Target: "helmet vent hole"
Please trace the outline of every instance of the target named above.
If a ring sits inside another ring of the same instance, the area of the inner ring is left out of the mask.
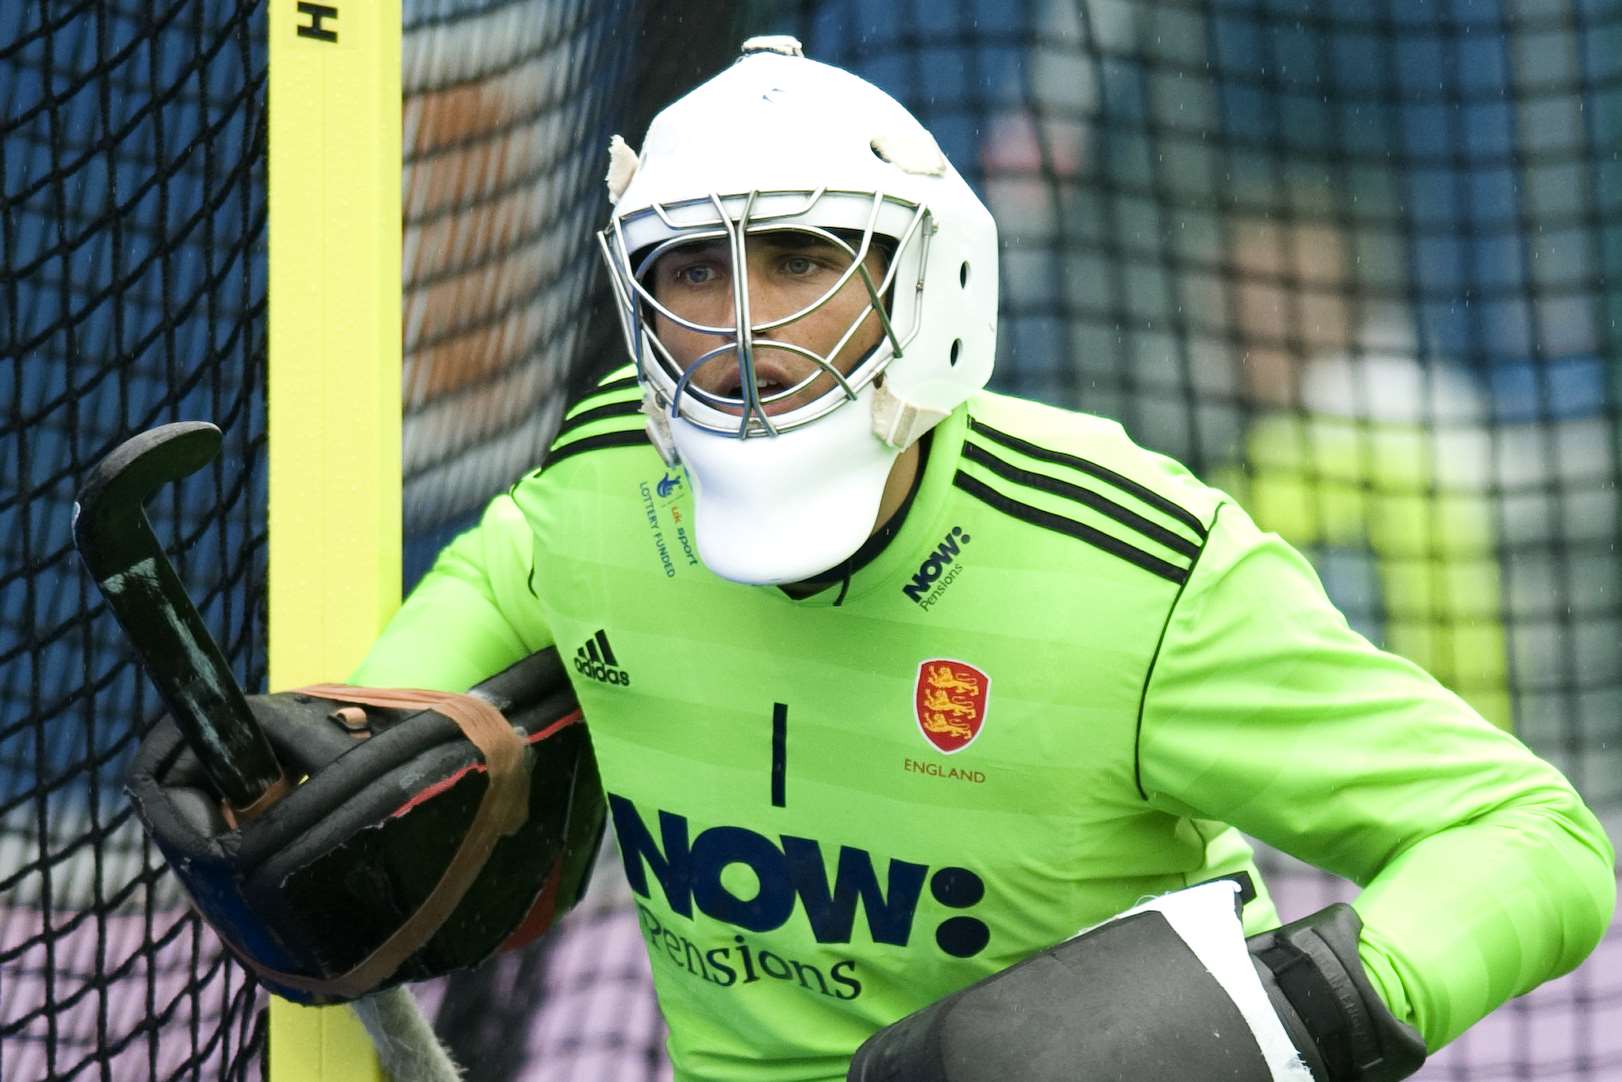
[[[950,349],[949,364],[954,367],[958,361],[961,347],[961,339],[954,339]]]
[[[960,267],[960,286],[966,287],[969,275],[970,266],[968,262],[964,260]]]

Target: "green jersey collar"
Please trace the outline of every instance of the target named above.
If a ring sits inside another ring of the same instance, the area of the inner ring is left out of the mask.
[[[851,573],[833,579],[817,592],[796,598],[779,588],[770,588],[772,594],[786,603],[813,607],[844,606],[915,569],[918,551],[932,543],[940,529],[938,521],[950,494],[968,420],[968,403],[964,403],[932,430],[913,493],[898,511],[893,524],[874,536],[881,544],[880,551],[863,561],[861,551],[848,562],[856,565]]]

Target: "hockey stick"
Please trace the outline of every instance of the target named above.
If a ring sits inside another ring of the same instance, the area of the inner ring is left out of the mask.
[[[78,496],[72,523],[75,542],[84,563],[121,624],[188,743],[231,811],[239,818],[250,818],[276,803],[292,788],[216,643],[152,531],[144,509],[145,501],[163,485],[182,479],[214,459],[223,440],[218,428],[206,422],[176,422],[141,433],[124,442],[92,469]],[[375,1043],[384,1070],[398,1082],[454,1082],[461,1074],[435,1037],[408,989],[402,985],[351,1004]]]
[[[220,651],[150,527],[143,504],[161,486],[191,474],[214,458],[221,444],[221,431],[207,422],[177,422],[141,433],[124,442],[91,470],[74,507],[73,530],[78,552],[138,653],[143,666],[220,795],[238,816],[252,817],[280,799],[291,787]]]

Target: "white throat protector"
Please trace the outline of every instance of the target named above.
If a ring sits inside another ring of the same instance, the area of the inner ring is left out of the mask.
[[[685,467],[693,486],[696,542],[703,562],[721,577],[750,584],[795,583],[834,567],[854,553],[874,529],[885,484],[897,456],[987,382],[993,362],[998,279],[996,230],[988,211],[942,155],[932,136],[893,98],[848,72],[805,59],[792,38],[747,41],[740,61],[663,110],[651,124],[639,158],[616,136],[610,150],[609,188],[616,207],[600,237],[628,347],[636,363],[650,437],[670,465]],[[751,317],[752,256],[787,234],[841,255],[827,286],[786,315]],[[697,245],[722,254],[732,273],[723,316],[699,320],[656,297],[652,272],[662,255]],[[828,315],[858,308],[847,326],[828,331]],[[878,339],[865,353],[843,349],[861,333]]]

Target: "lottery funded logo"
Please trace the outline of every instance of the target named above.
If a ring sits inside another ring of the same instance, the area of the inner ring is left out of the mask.
[[[942,753],[953,754],[968,746],[979,735],[985,719],[990,680],[988,675],[969,663],[950,659],[936,658],[920,662],[915,691],[915,709],[918,725],[924,737]]]
[[[660,480],[651,484],[647,481],[639,482],[638,489],[655,554],[666,578],[675,578],[682,567],[698,567],[699,561],[694,540],[682,511],[683,477],[680,473],[666,471]]]

